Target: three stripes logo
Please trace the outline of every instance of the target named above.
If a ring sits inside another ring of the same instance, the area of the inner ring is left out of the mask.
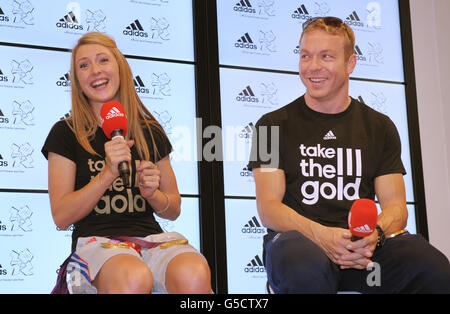
[[[311,17],[307,9],[303,3],[302,5],[295,10],[291,15],[291,17],[295,19],[306,20],[310,20],[311,18]]]
[[[78,30],[83,30],[83,25],[81,25],[79,20],[76,16],[73,11],[70,11],[70,12],[60,19],[59,20],[56,24],[57,28],[62,28]]]
[[[9,17],[5,15],[4,10],[3,12],[2,8],[0,8],[0,22],[9,22]]]
[[[333,140],[337,139],[337,138],[331,130],[329,131],[328,131],[326,135],[322,138],[325,140]]]
[[[239,134],[239,138],[243,139],[247,139],[246,140],[251,138],[253,133],[255,129],[255,127],[253,123],[251,122],[244,128],[243,128]]]
[[[256,13],[256,9],[253,8],[249,0],[240,0],[238,3],[237,2],[233,8],[233,10],[237,12],[250,13]]]
[[[71,74],[67,73],[65,74],[59,78],[59,79],[56,83],[57,86],[61,86],[65,87],[70,86],[70,75]]]
[[[247,49],[251,49],[256,50],[257,48],[257,46],[253,41],[249,34],[247,32],[236,41],[235,46],[237,48]]]
[[[143,37],[146,38],[148,37],[148,33],[144,31],[144,29],[142,25],[138,19],[137,19],[124,29],[123,34],[129,36]]]
[[[366,58],[361,50],[361,48],[357,45],[356,44],[354,51],[355,55],[357,56],[357,60],[360,61],[367,61],[367,58]]]
[[[366,223],[365,225],[357,227],[354,227],[353,230],[360,233],[371,234],[373,232],[373,228],[372,230]]]
[[[120,111],[120,110],[115,107],[114,107],[110,109],[110,110],[107,114],[105,118],[105,120],[108,120],[112,118],[119,117],[123,117],[126,115]]]
[[[255,257],[251,259],[251,260],[244,269],[245,272],[248,273],[264,273],[266,272],[265,268],[261,259],[257,254]]]
[[[360,20],[359,16],[356,11],[354,11],[346,18],[345,23],[351,26],[364,27],[364,23]]]
[[[142,80],[138,74],[134,79],[133,79],[136,92],[142,94],[149,94],[150,92],[148,88],[147,88]]]
[[[237,102],[238,101],[254,103],[258,103],[259,101],[258,97],[256,97],[253,91],[250,86],[248,86],[240,92],[236,97]]]
[[[243,226],[241,230],[242,233],[247,234],[261,234],[265,233],[265,228],[261,226],[260,222],[258,220],[254,215],[248,222],[248,223]]]

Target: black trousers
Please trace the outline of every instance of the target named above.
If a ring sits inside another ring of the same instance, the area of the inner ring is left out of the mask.
[[[268,280],[275,293],[336,293],[340,291],[355,291],[363,293],[450,293],[450,265],[447,257],[431,245],[420,235],[403,234],[393,238],[387,239],[383,247],[375,250],[371,260],[375,263],[373,268],[369,268],[364,270],[348,269],[341,270],[339,265],[333,263],[320,247],[297,231],[290,231],[281,233],[270,232],[264,238],[265,262]]]

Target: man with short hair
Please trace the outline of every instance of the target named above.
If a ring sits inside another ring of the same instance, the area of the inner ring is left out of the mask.
[[[450,293],[450,265],[447,258],[420,236],[403,233],[408,217],[403,176],[405,172],[400,156],[401,150],[400,138],[393,122],[386,116],[377,112],[349,96],[349,77],[356,65],[357,58],[354,53],[355,37],[351,28],[338,18],[332,17],[314,18],[304,24],[300,42],[300,78],[306,88],[306,93],[288,105],[262,116],[256,125],[256,135],[253,139],[251,156],[257,156],[256,160],[251,160],[248,166],[253,171],[256,187],[256,196],[258,212],[262,222],[269,230],[264,239],[265,263],[270,287],[277,293],[335,293],[340,290],[348,290],[366,293],[443,293]],[[375,194],[382,210],[379,216],[376,231],[362,239],[352,242],[347,222],[349,210],[354,200],[361,198],[374,199]],[[261,152],[270,151],[271,147],[279,147],[279,163],[275,166],[269,161],[258,158]],[[372,265],[377,265],[380,272],[379,280],[368,281]],[[274,129],[279,132],[278,144],[271,141]],[[260,136],[269,139],[262,146]]]

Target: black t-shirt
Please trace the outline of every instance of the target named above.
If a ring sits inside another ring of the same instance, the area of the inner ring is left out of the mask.
[[[153,210],[150,205],[140,194],[137,182],[136,169],[141,162],[135,145],[131,149],[132,158],[131,169],[131,188],[125,188],[119,176],[106,191],[93,210],[85,217],[74,224],[74,230],[72,236],[72,249],[76,244],[77,237],[92,236],[142,236],[163,232],[153,215]],[[76,171],[75,190],[79,190],[87,184],[105,167],[105,154],[104,145],[108,140],[101,128],[97,128],[95,136],[90,142],[93,148],[100,156],[90,154],[79,144],[73,132],[69,127],[65,120],[56,123],[52,128],[41,151],[47,159],[50,151],[72,160],[76,165]],[[148,130],[144,131],[150,153],[150,160],[156,162],[168,155],[172,149],[170,142],[166,135],[153,128],[152,132],[160,155],[160,159],[154,159],[152,142]]]
[[[406,173],[401,160],[401,147],[399,135],[394,124],[388,117],[353,99],[349,107],[343,112],[336,114],[327,114],[316,112],[307,106],[303,96],[285,106],[262,116],[257,123],[252,142],[252,149],[248,169],[268,167],[282,169],[286,177],[286,191],[282,202],[305,217],[327,226],[348,228],[347,221],[349,210],[354,200],[361,198],[375,199],[374,179],[379,176],[395,173]]]

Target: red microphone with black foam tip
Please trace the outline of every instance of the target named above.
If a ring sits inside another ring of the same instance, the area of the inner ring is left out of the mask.
[[[102,128],[105,134],[109,139],[113,139],[116,137],[120,137],[124,138],[127,132],[128,127],[127,118],[123,107],[120,102],[116,101],[111,101],[103,104],[100,114],[102,119]],[[130,179],[129,181],[130,172],[128,162],[123,161],[118,164],[119,173],[122,179],[124,186],[130,186]]]
[[[349,228],[352,235],[351,241],[355,241],[360,239],[371,234],[375,231],[378,217],[378,213],[376,205],[374,201],[369,199],[359,199],[354,202],[349,212],[348,220]]]

